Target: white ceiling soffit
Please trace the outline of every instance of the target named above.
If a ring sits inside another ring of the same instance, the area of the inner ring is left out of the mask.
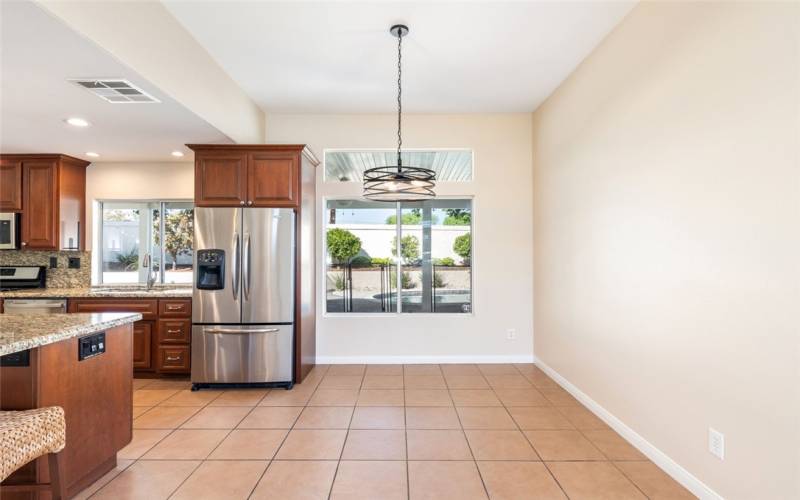
[[[238,83],[266,112],[333,113],[392,112],[396,105],[396,42],[387,29],[398,21],[409,25],[411,34],[403,40],[404,111],[424,113],[471,112],[526,112],[534,110],[576,67],[635,5],[636,1],[534,2],[221,2],[167,0],[163,3]]]
[[[403,150],[402,155],[403,165],[433,169],[436,174],[436,182],[466,182],[472,180],[472,150],[429,150],[425,151]],[[396,165],[396,151],[327,151],[324,158],[325,170],[325,179],[329,181],[356,182],[363,182],[363,173],[366,169],[384,166],[391,166]]]
[[[227,137],[179,104],[100,48],[76,33],[31,2],[1,2],[0,7],[0,44],[3,48],[0,69],[0,151],[7,153],[63,153],[96,162],[111,161],[191,161],[191,152],[182,147],[186,143],[231,142]],[[68,80],[77,78],[125,79],[157,99],[159,103],[132,103],[121,105],[108,102]],[[73,127],[63,122],[68,117],[79,117],[89,121],[91,126],[84,128]],[[181,159],[171,156],[173,150],[183,150],[187,156]],[[84,154],[90,151],[100,153],[100,158],[89,158]]]

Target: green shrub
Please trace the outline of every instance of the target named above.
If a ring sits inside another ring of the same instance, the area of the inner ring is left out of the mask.
[[[418,225],[422,224],[422,216],[421,209],[416,208],[408,212],[403,213],[401,217],[402,225]],[[395,215],[389,215],[386,220],[386,224],[393,225],[395,224],[397,219]],[[438,224],[438,217],[432,215],[431,224]]]
[[[455,266],[455,262],[453,258],[449,257],[446,257],[438,259],[434,259],[434,265],[441,266]]]
[[[358,255],[350,260],[350,264],[354,267],[360,268],[367,267],[371,267],[372,263],[371,259],[364,255]]]
[[[337,291],[341,291],[344,290],[345,286],[345,282],[344,275],[343,273],[337,273],[334,277],[334,286]]]
[[[455,239],[453,246],[453,251],[462,258],[463,264],[469,264],[471,257],[471,233],[465,233]]]
[[[412,235],[408,235],[401,238],[400,255],[404,264],[410,264],[418,260],[420,255],[419,242],[418,238]],[[392,253],[396,255],[397,253],[397,237],[394,237],[392,241]]]
[[[411,277],[410,273],[404,270],[401,274],[401,289],[412,289],[416,288],[417,284]],[[396,272],[393,268],[390,272],[390,281],[393,287],[396,282]]]
[[[336,263],[345,263],[358,254],[361,249],[361,240],[351,232],[340,228],[336,228],[328,230],[327,235],[327,245],[328,253]]]
[[[416,282],[412,280],[410,273],[404,270],[401,275],[401,287],[404,289],[411,289],[416,288]]]
[[[445,288],[448,284],[445,282],[442,274],[438,272],[434,272],[433,277],[433,287],[436,288]]]
[[[444,221],[444,225],[469,226],[471,223],[471,212],[467,210],[461,209],[446,209],[447,216]]]
[[[374,266],[386,266],[391,264],[391,258],[387,257],[373,257],[371,260],[371,264]]]

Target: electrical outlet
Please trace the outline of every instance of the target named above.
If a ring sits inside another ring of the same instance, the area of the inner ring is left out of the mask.
[[[68,260],[68,268],[73,269],[79,269],[81,260],[79,257],[69,257]]]
[[[725,447],[724,440],[724,435],[718,431],[714,429],[709,427],[708,438],[708,447],[710,452],[720,460],[724,460],[724,451]]]
[[[57,268],[58,266],[58,258],[54,256],[51,256],[49,259],[49,267],[52,268]]]
[[[507,332],[507,340],[516,340],[516,330],[514,329],[508,329]]]

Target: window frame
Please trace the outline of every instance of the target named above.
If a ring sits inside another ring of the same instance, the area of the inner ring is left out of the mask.
[[[375,152],[388,153],[397,152],[397,147],[392,148],[324,148],[322,156],[322,182],[328,184],[361,185],[363,181],[355,180],[342,181],[338,179],[328,178],[327,165],[326,165],[328,153],[364,152],[367,153]],[[469,147],[432,148],[418,147],[403,147],[403,153],[436,152],[469,152],[470,158],[470,176],[469,180],[459,181],[440,181],[448,184],[459,185],[473,183],[477,180],[476,158],[474,149]]]
[[[139,281],[131,283],[121,282],[107,282],[103,280],[104,227],[103,212],[105,204],[158,204],[159,215],[159,231],[162,242],[165,229],[165,215],[166,205],[176,203],[190,204],[193,211],[196,207],[193,199],[102,199],[96,200],[94,209],[97,215],[94,219],[96,223],[93,239],[95,243],[96,253],[100,253],[95,265],[96,279],[96,285],[135,286],[145,284],[145,282]],[[155,283],[161,285],[188,286],[194,281],[189,284],[183,283],[165,283],[166,273],[164,245],[159,245],[159,276]],[[194,273],[194,247],[192,250],[193,268]]]
[[[403,265],[402,260],[398,258],[396,263],[397,267],[395,288],[398,293],[398,307],[396,311],[388,312],[328,312],[327,307],[327,285],[326,281],[328,269],[327,234],[329,227],[327,215],[327,207],[328,201],[338,201],[363,200],[363,197],[350,195],[336,195],[322,196],[318,215],[323,222],[321,226],[321,250],[319,286],[321,300],[322,318],[367,318],[390,317],[415,318],[420,317],[462,317],[467,318],[475,316],[476,297],[475,292],[475,281],[476,201],[477,197],[473,194],[457,195],[450,194],[435,197],[438,199],[470,200],[472,217],[470,226],[471,242],[470,271],[470,312],[435,312],[431,311],[404,313],[402,309],[402,301],[399,297],[402,292],[401,285]],[[396,214],[396,233],[397,241],[400,242],[402,237],[402,202],[397,202],[395,206]],[[337,184],[352,184],[339,181],[331,181]]]

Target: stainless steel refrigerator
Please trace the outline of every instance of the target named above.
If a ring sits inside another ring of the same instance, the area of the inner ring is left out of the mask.
[[[292,208],[219,208],[197,207],[194,212],[194,276],[191,378],[194,389],[213,384],[284,384],[291,388],[293,369],[295,274],[295,214]]]

